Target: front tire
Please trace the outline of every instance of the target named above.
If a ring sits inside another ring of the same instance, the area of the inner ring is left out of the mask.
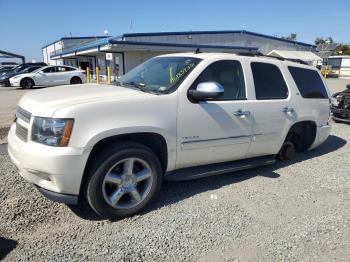
[[[73,77],[70,82],[70,84],[81,84],[82,82],[82,80],[78,77]]]
[[[86,193],[86,197],[89,204],[94,211],[101,216],[110,219],[117,219],[134,215],[145,209],[148,205],[154,201],[161,188],[162,180],[162,172],[161,165],[158,158],[149,148],[137,143],[129,142],[124,142],[123,145],[113,144],[106,149],[99,153],[99,157],[95,159],[91,167],[90,175],[87,184]]]
[[[34,85],[34,81],[32,79],[28,78],[25,78],[21,81],[20,86],[25,89],[29,89],[33,87]]]

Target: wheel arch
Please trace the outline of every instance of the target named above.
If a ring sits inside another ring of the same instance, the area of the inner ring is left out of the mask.
[[[82,194],[87,182],[89,173],[88,171],[93,161],[98,155],[98,153],[105,149],[109,145],[113,145],[113,143],[124,142],[126,141],[139,143],[151,149],[159,159],[161,163],[163,172],[167,171],[168,163],[168,145],[166,140],[163,135],[158,133],[148,132],[138,132],[132,133],[120,134],[106,137],[101,139],[94,144],[85,165],[80,187],[80,196]]]
[[[317,124],[315,121],[311,120],[302,120],[304,121],[299,121],[290,126],[285,136],[285,138],[283,142],[288,141],[292,141],[295,145],[298,151],[306,151],[312,146],[316,139],[317,135]]]

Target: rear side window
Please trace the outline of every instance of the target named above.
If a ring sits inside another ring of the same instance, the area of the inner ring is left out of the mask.
[[[60,67],[57,67],[57,72],[63,72],[72,71],[75,69],[68,67],[62,66],[58,66]]]
[[[289,66],[288,68],[303,98],[328,98],[328,95],[326,89],[322,80],[317,71],[313,70],[296,67],[293,67]]]
[[[42,70],[44,71],[42,72],[47,73],[51,73],[55,72],[55,67],[49,67]]]
[[[288,89],[281,72],[279,68],[273,64],[257,62],[252,62],[251,65],[254,80],[256,99],[260,100],[269,99],[284,99],[288,97]]]

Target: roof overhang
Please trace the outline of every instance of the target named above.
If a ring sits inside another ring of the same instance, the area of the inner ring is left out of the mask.
[[[90,46],[85,47],[80,47],[75,50],[74,49],[68,50],[64,52],[52,55],[51,59],[71,58],[79,56],[89,56],[96,55],[101,52],[114,52],[137,51],[144,51],[167,52],[175,52],[194,51],[199,48],[201,51],[210,52],[224,52],[228,53],[247,52],[252,52],[250,53],[258,52],[258,48],[256,47],[227,46],[223,45],[212,45],[190,44],[161,43],[150,42],[124,41],[119,38],[114,39],[112,38],[107,42],[109,43],[104,42],[100,45]]]
[[[268,53],[268,55],[273,56],[280,57],[288,59],[297,59],[305,61],[317,61],[322,60],[322,58],[314,53],[310,51],[304,51],[278,50],[272,50],[272,51]]]
[[[111,50],[120,51],[126,50],[133,51],[167,51],[171,52],[176,51],[190,51],[195,50],[198,48],[203,51],[214,52],[257,52],[259,48],[255,47],[228,46],[222,45],[212,45],[190,44],[164,43],[149,42],[127,41],[123,41],[112,39],[110,39],[111,46]]]

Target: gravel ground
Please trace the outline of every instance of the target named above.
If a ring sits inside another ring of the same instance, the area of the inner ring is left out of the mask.
[[[165,183],[159,201],[142,215],[118,221],[99,220],[92,212],[82,208],[70,208],[66,205],[53,203],[43,197],[30,185],[21,178],[7,156],[0,156],[0,203],[0,257],[7,261],[81,261],[85,260],[106,261],[280,261],[350,261],[350,169],[349,162],[350,146],[346,141],[350,139],[350,126],[341,124],[334,124],[332,134],[322,146],[310,152],[301,154],[292,162],[280,162],[273,166],[193,181]]]

